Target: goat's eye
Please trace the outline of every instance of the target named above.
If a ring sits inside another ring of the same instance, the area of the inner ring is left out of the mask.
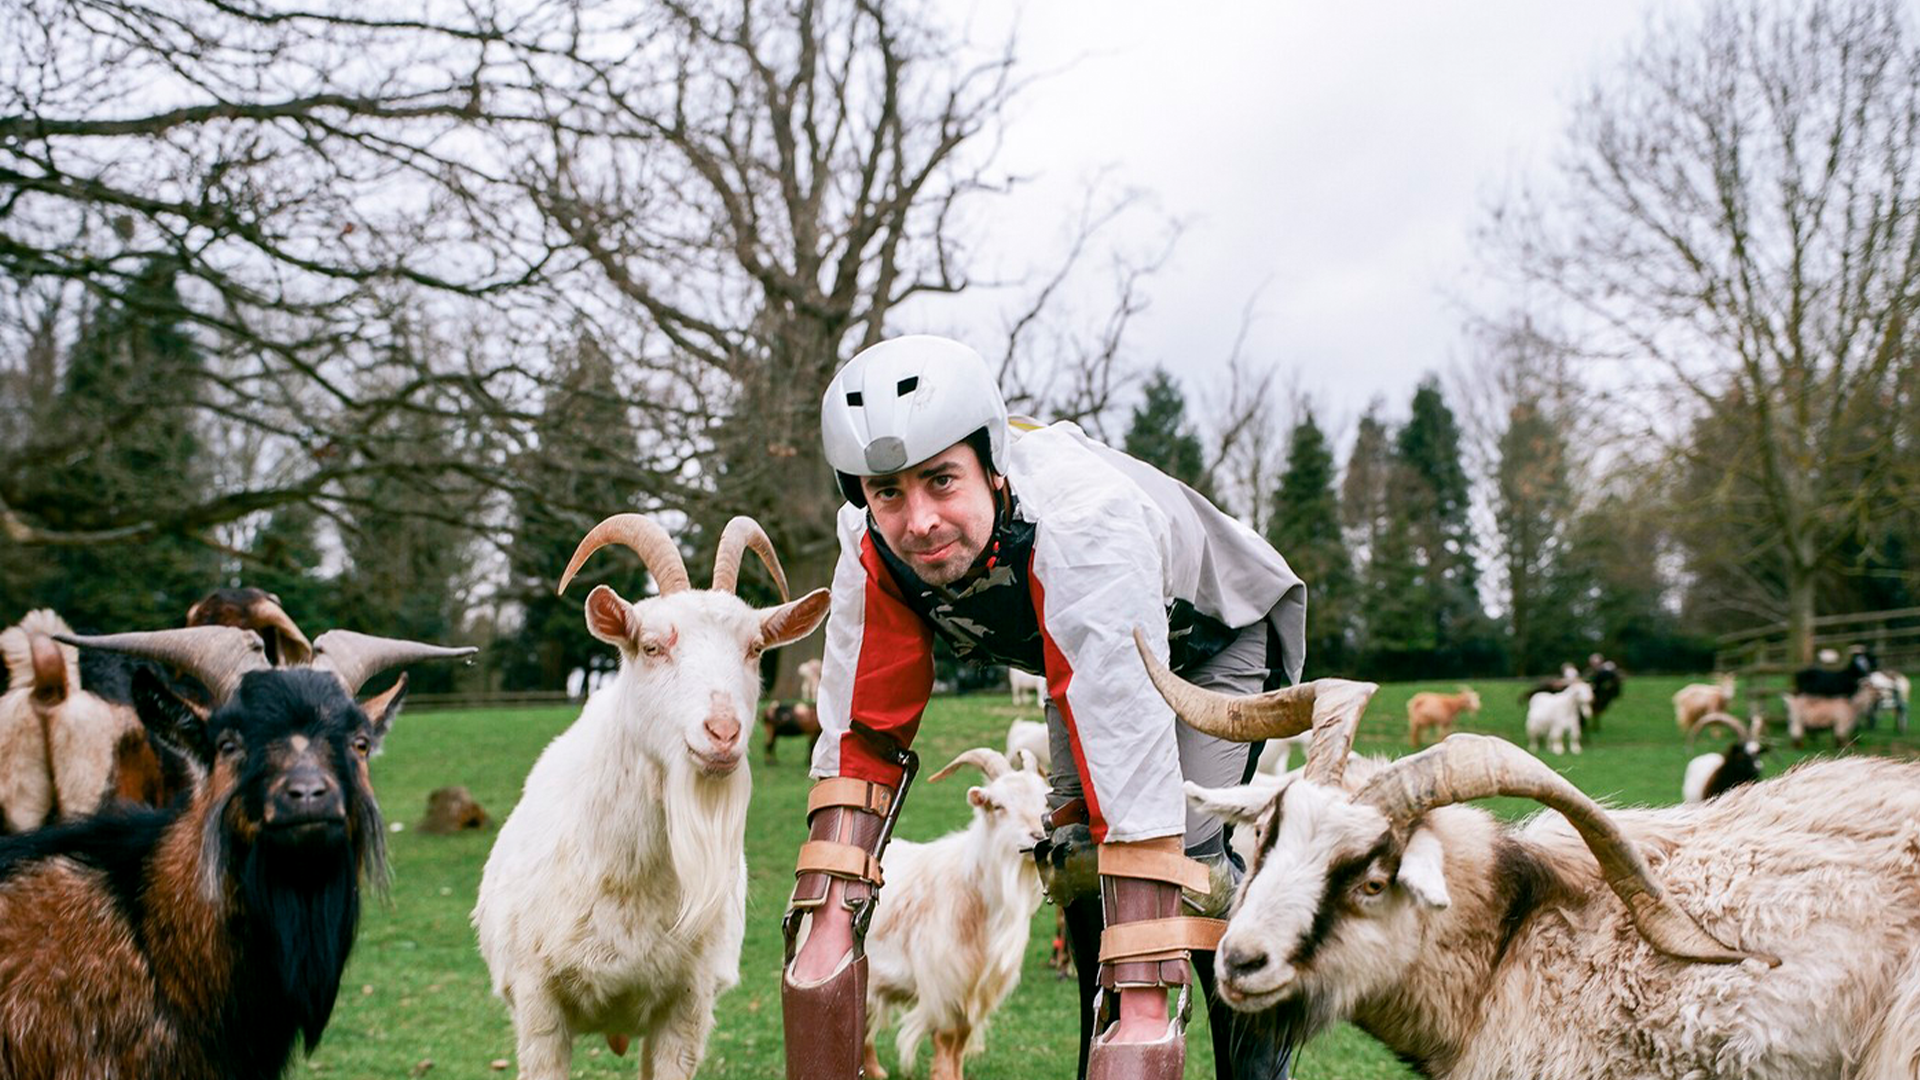
[[[1384,877],[1374,877],[1364,880],[1360,886],[1361,895],[1369,897],[1378,896],[1386,890],[1387,882]]]
[[[242,748],[242,743],[237,735],[229,733],[221,735],[216,743],[216,751],[223,756],[230,756],[238,753]]]
[[[755,643],[748,646],[746,653],[746,659],[749,661],[754,661],[759,659],[765,651],[765,645],[762,643]]]
[[[665,650],[661,645],[656,642],[650,641],[642,641],[640,644],[640,652],[644,655],[650,657],[657,657],[663,655]]]
[[[355,737],[352,741],[352,747],[355,753],[363,757],[370,753],[372,745],[371,739],[366,735],[362,734]]]

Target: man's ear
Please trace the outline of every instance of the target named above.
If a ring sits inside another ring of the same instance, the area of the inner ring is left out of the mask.
[[[1444,848],[1435,834],[1424,826],[1413,832],[1402,855],[1397,880],[1418,901],[1430,908],[1443,909],[1451,905],[1444,874]]]
[[[780,647],[805,638],[817,628],[828,612],[830,593],[826,588],[819,588],[794,601],[763,611],[760,618],[761,634],[767,648]]]
[[[632,653],[638,636],[639,622],[631,606],[617,595],[609,586],[603,584],[595,587],[588,596],[585,605],[586,621],[589,630],[597,639],[621,649],[623,653]]]
[[[1277,785],[1257,782],[1249,785],[1221,788],[1205,788],[1188,781],[1183,786],[1190,807],[1202,813],[1235,825],[1254,825],[1274,803],[1279,794]]]

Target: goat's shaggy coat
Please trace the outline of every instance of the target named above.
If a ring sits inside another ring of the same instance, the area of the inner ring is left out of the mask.
[[[1677,728],[1683,734],[1691,730],[1701,718],[1711,713],[1730,711],[1736,690],[1735,678],[1728,674],[1720,676],[1714,684],[1697,683],[1688,685],[1675,692],[1672,698]]]
[[[383,829],[365,765],[397,708],[397,697],[382,697],[371,720],[330,673],[295,671],[249,673],[235,698],[199,727],[183,715],[142,717],[149,725],[186,727],[181,739],[201,751],[210,771],[189,802],[166,809],[124,809],[0,842],[0,1076],[26,1078],[117,1076],[184,1080],[279,1077],[299,1036],[311,1051],[327,1022],[356,928],[361,877],[383,880]],[[286,785],[296,775],[333,793],[320,809],[289,811]]]
[[[1780,965],[1687,963],[1656,952],[1632,925],[1585,844],[1561,815],[1547,811],[1511,830],[1476,808],[1446,805],[1426,812],[1407,841],[1398,840],[1378,813],[1333,788],[1296,780],[1270,802],[1251,792],[1190,792],[1204,807],[1261,820],[1263,856],[1238,899],[1226,939],[1224,993],[1241,1008],[1282,1008],[1318,1027],[1349,1017],[1425,1075],[1460,1080],[1620,1077],[1779,1078],[1909,1076],[1920,1051],[1920,903],[1920,764],[1857,758],[1805,764],[1774,780],[1736,788],[1709,802],[1658,810],[1609,811],[1678,904],[1718,939],[1779,956]],[[1343,786],[1358,791],[1377,767],[1355,764]]]
[[[1417,748],[1421,743],[1423,731],[1430,730],[1437,732],[1441,738],[1451,733],[1459,715],[1463,711],[1477,713],[1481,705],[1479,695],[1473,690],[1463,687],[1460,692],[1453,694],[1426,692],[1415,694],[1409,699],[1407,707],[1410,745]]]
[[[1033,917],[1043,898],[1031,849],[1042,838],[1048,786],[1038,770],[1011,767],[967,792],[974,813],[968,827],[924,844],[894,840],[882,859],[886,881],[866,943],[870,966],[867,1055],[869,1077],[884,1077],[873,1055],[874,1036],[892,1011],[899,1014],[897,1054],[903,1070],[911,1067],[919,1043],[930,1034],[934,1040],[933,1078],[960,1080],[963,1058],[978,1049],[990,1016],[1018,984]]]
[[[576,1034],[602,1032],[617,1053],[639,1038],[643,1075],[655,1080],[690,1077],[702,1063],[718,994],[736,984],[745,917],[744,827],[751,783],[744,757],[743,727],[756,713],[761,653],[807,636],[825,616],[828,596],[824,589],[778,607],[757,611],[733,594],[745,526],[784,595],[785,579],[759,526],[738,518],[723,532],[711,590],[692,590],[674,543],[658,526],[631,514],[602,521],[580,545],[560,587],[600,545],[623,542],[640,553],[662,594],[632,605],[601,584],[586,599],[587,624],[592,635],[620,650],[620,673],[588,699],[580,717],[541,753],[488,858],[472,917],[495,990],[513,1013],[521,1078],[565,1080]]]
[[[52,641],[52,635],[72,633],[64,621],[51,610],[36,610],[0,634],[0,649],[8,672],[8,689],[0,699],[0,832],[24,832],[59,819],[71,819],[91,814],[117,792],[137,801],[160,802],[143,781],[147,747],[145,731],[131,708],[117,705],[83,688],[78,648]],[[37,677],[34,656],[36,647],[51,661]],[[123,774],[132,782],[128,791],[118,792]]]
[[[1576,680],[1560,692],[1536,694],[1528,702],[1525,725],[1530,749],[1537,753],[1543,740],[1554,755],[1562,753],[1564,745],[1570,744],[1573,753],[1580,754],[1582,722],[1591,717],[1592,689],[1588,684]]]

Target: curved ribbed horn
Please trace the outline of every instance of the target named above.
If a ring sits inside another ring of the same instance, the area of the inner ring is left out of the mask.
[[[1737,739],[1744,741],[1754,737],[1747,726],[1742,724],[1737,718],[1723,712],[1710,712],[1697,719],[1688,732],[1687,744],[1689,751],[1693,749],[1698,736],[1707,729],[1716,725],[1725,727],[1734,732]]]
[[[406,640],[380,637],[336,628],[321,634],[313,646],[313,669],[331,672],[339,678],[351,697],[372,676],[389,668],[426,660],[454,659],[474,655],[478,650],[474,647],[445,647]]]
[[[979,747],[964,751],[943,768],[930,777],[929,781],[939,781],[952,774],[964,765],[971,765],[979,769],[990,783],[1011,771],[1011,764],[999,751],[989,748]]]
[[[1460,733],[1419,753],[1402,758],[1378,773],[1354,799],[1377,809],[1398,827],[1405,827],[1429,809],[1493,795],[1533,799],[1561,813],[1577,830],[1593,854],[1609,887],[1623,901],[1638,932],[1658,951],[1681,960],[1730,964],[1754,957],[1777,966],[1780,960],[1766,954],[1732,949],[1709,934],[1671,899],[1632,841],[1625,836],[1600,806],[1553,770],[1517,746],[1501,739]]]
[[[779,591],[782,603],[790,599],[787,580],[771,542],[762,528],[750,517],[736,516],[727,523],[721,536],[715,559],[711,588],[717,591],[735,592],[744,548],[751,548],[767,568]]]
[[[279,661],[282,666],[302,666],[311,662],[313,655],[313,645],[282,607],[271,597],[261,596],[249,607],[249,614],[259,625],[271,628],[279,639]]]
[[[556,589],[556,594],[562,593],[589,556],[602,547],[616,543],[626,546],[640,556],[649,574],[654,578],[660,596],[690,588],[690,580],[678,548],[663,528],[641,514],[623,513],[608,517],[595,526],[578,545]]]
[[[1315,733],[1306,758],[1305,777],[1316,782],[1338,786],[1365,706],[1378,688],[1377,684],[1339,679],[1322,679],[1257,695],[1231,695],[1201,688],[1177,676],[1153,652],[1140,628],[1134,631],[1136,647],[1157,690],[1181,719],[1196,730],[1232,741],[1245,742],[1290,737],[1312,729]]]
[[[252,631],[228,626],[203,626],[168,630],[92,636],[54,634],[55,639],[84,648],[98,648],[156,660],[190,673],[208,688],[216,707],[228,700],[237,689],[243,676],[251,671],[270,670],[261,639]]]

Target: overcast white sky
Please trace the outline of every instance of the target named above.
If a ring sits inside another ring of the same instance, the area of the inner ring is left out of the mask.
[[[1190,401],[1217,385],[1249,298],[1259,293],[1248,353],[1314,397],[1325,423],[1345,431],[1371,396],[1380,395],[1401,415],[1422,372],[1443,368],[1462,354],[1461,313],[1448,294],[1465,286],[1472,231],[1489,200],[1515,177],[1548,166],[1575,99],[1641,31],[1649,11],[1696,7],[1694,0],[1479,0],[1473,3],[1169,2],[1149,0],[1032,0],[1025,5],[1018,49],[1031,70],[1065,69],[1031,88],[1011,119],[1002,166],[1034,180],[996,210],[988,241],[1003,259],[1051,249],[1089,176],[1109,169],[1109,179],[1151,190],[1165,212],[1188,223],[1173,262],[1151,286],[1153,305],[1136,326],[1133,356],[1169,367],[1187,380]],[[953,10],[983,37],[1013,9],[1007,0],[953,0]],[[983,343],[1002,337],[996,314],[982,310],[960,316],[959,335],[975,320]]]

